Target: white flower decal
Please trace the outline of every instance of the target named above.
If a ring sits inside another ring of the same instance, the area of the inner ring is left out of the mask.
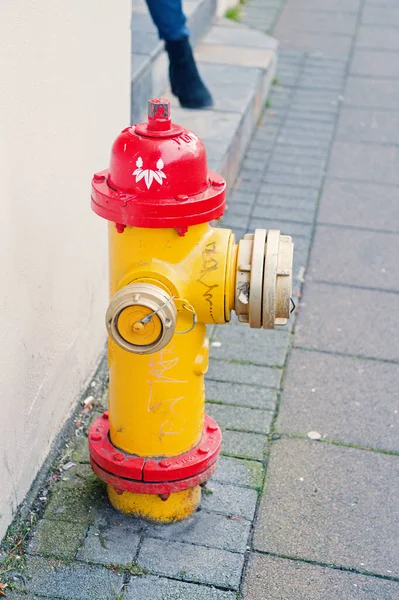
[[[163,160],[161,158],[157,161],[156,166],[156,171],[149,169],[143,169],[143,161],[141,157],[138,157],[136,164],[136,168],[132,175],[136,177],[136,183],[140,182],[143,177],[148,190],[150,188],[154,180],[158,182],[161,186],[164,178],[166,180],[166,176],[162,170],[164,166]]]

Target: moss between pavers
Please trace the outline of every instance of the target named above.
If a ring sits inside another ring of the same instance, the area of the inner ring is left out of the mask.
[[[71,460],[75,462],[82,463],[89,463],[90,461],[88,442],[88,438],[85,436],[81,436],[76,439],[76,442],[71,456]]]
[[[90,523],[95,517],[96,509],[108,503],[106,496],[105,484],[101,481],[92,473],[76,485],[63,485],[63,483],[57,483],[44,514],[44,517],[51,520],[59,520],[71,522]]]
[[[257,462],[253,461],[244,461],[248,463],[248,467],[250,472],[250,477],[253,485],[256,490],[261,491],[263,486],[264,470],[261,464]]]
[[[27,552],[32,554],[36,553],[48,556],[52,556],[64,559],[69,559],[73,558],[80,545],[82,544],[87,530],[87,525],[84,523],[71,523],[64,521],[57,521],[42,519],[39,523],[37,528],[30,542]]]

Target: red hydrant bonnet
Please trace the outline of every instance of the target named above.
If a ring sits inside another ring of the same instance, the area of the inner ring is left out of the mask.
[[[225,209],[225,182],[222,177],[208,170],[205,149],[201,141],[193,132],[171,122],[169,100],[155,99],[149,102],[149,113],[148,122],[125,128],[113,143],[109,169],[94,175],[92,183],[92,209],[99,215],[119,225],[153,228],[184,228],[191,225],[207,222],[221,217]]]

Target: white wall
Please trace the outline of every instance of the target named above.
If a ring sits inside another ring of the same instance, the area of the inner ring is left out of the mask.
[[[130,0],[1,0],[0,7],[0,258],[0,540],[17,506],[23,499],[48,452],[51,444],[96,365],[105,340],[104,313],[107,303],[107,240],[106,223],[90,211],[90,181],[93,173],[107,166],[112,140],[129,123],[130,75]]]

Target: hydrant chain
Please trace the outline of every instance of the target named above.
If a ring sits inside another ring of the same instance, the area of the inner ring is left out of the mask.
[[[179,331],[175,330],[175,334],[181,335],[186,334],[192,331],[196,325],[197,323],[197,316],[195,311],[193,307],[189,304],[187,300],[182,299],[178,299],[182,302],[182,308],[192,313],[193,320],[192,324],[190,328],[184,331]]]
[[[138,322],[143,324],[144,325],[149,322],[150,322],[153,316],[157,314],[164,308],[172,301],[174,300],[174,296],[171,296],[164,304],[145,317],[139,321]]]

